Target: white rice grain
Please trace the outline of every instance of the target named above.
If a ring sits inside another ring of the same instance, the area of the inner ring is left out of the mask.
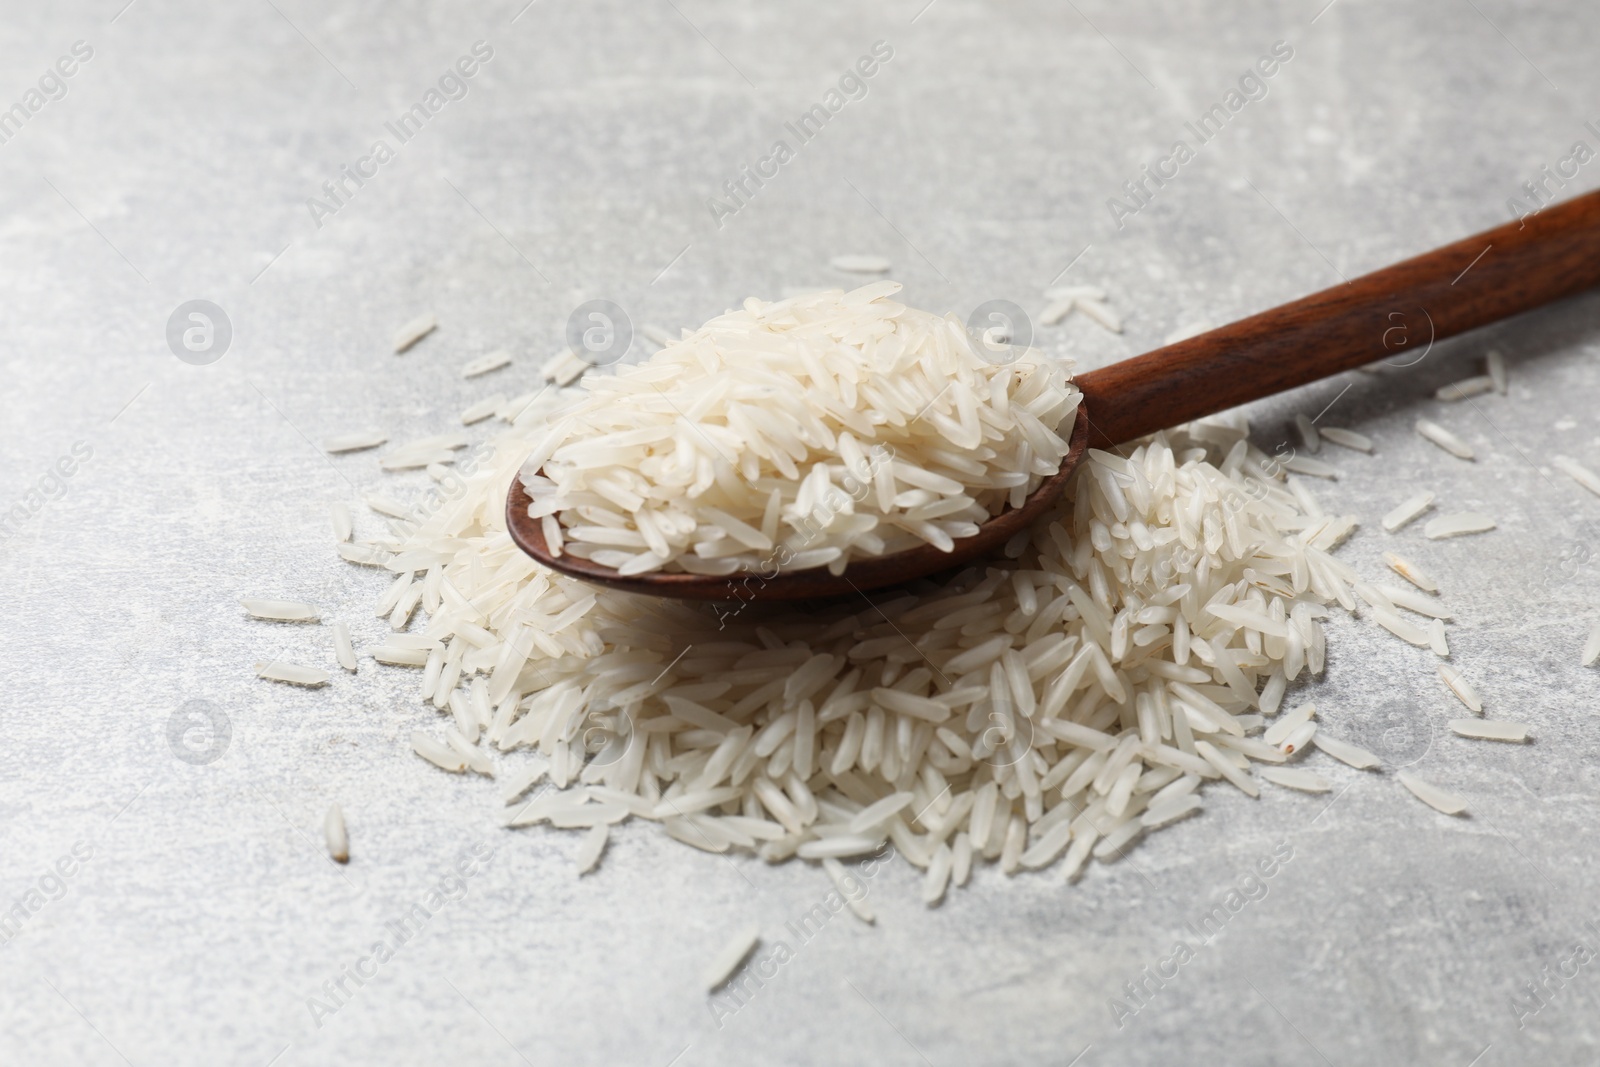
[[[1503,356],[1496,350],[1489,350],[1486,355],[1486,370],[1499,394],[1508,395],[1508,378]]]
[[[325,438],[323,442],[323,449],[329,453],[341,453],[371,449],[387,442],[389,436],[386,432],[377,430],[361,431]]]
[[[1370,437],[1341,427],[1323,426],[1319,431],[1322,438],[1333,443],[1349,449],[1366,453],[1373,452],[1374,444]]]
[[[358,670],[358,661],[354,650],[348,623],[342,620],[332,623],[332,636],[336,658],[342,668],[352,673]]]
[[[866,899],[866,883],[847,870],[838,859],[827,857],[821,860],[822,865],[840,895],[854,914],[865,923],[875,923],[875,912]]]
[[[1315,424],[1302,413],[1294,415],[1293,423],[1297,434],[1305,448],[1312,453],[1318,453],[1321,448],[1321,437]]]
[[[1387,565],[1397,574],[1423,591],[1430,593],[1438,593],[1438,583],[1414,563],[1395,553],[1385,551],[1382,557]]]
[[[1495,381],[1490,375],[1473,377],[1448,384],[1439,388],[1436,392],[1436,398],[1442,401],[1453,402],[1492,391],[1496,388]]]
[[[760,939],[759,926],[751,925],[740,930],[714,955],[704,971],[702,981],[708,992],[714,992],[729,979],[755,947]]]
[[[889,818],[910,805],[914,798],[912,792],[898,792],[889,795],[865,808],[854,817],[849,824],[850,834],[862,834],[881,825]]]
[[[1303,768],[1269,766],[1258,768],[1262,778],[1279,786],[1309,793],[1326,793],[1332,789],[1332,782],[1319,773]]]
[[[313,622],[319,621],[319,610],[312,604],[297,601],[249,598],[241,598],[240,602],[249,615],[258,619],[274,621]]]
[[[1055,301],[1046,306],[1039,316],[1039,320],[1042,325],[1051,326],[1059,324],[1075,307],[1075,300],[1069,298]]]
[[[1294,472],[1336,481],[1342,476],[1342,472],[1332,465],[1309,457],[1298,455],[1293,455],[1283,461],[1284,468]]]
[[[1557,456],[1552,459],[1552,464],[1591,493],[1600,496],[1600,475],[1591,470],[1564,456]]]
[[[470,406],[461,412],[460,421],[463,425],[472,425],[494,416],[506,403],[506,396],[502,393],[497,393]]]
[[[1377,768],[1381,762],[1377,756],[1358,746],[1329,737],[1324,733],[1319,732],[1314,739],[1315,746],[1334,758],[1358,770]]]
[[[473,359],[464,364],[461,371],[463,379],[479,376],[509,366],[513,359],[507,350],[501,349]]]
[[[467,761],[453,748],[436,740],[421,731],[413,731],[411,738],[412,747],[416,754],[444,770],[456,773],[464,772],[467,768]]]
[[[927,906],[934,906],[943,899],[949,880],[953,863],[953,854],[949,844],[940,844],[930,861],[927,871],[924,877],[921,893],[922,902]]]
[[[1089,318],[1108,331],[1119,334],[1123,331],[1122,319],[1109,305],[1100,301],[1091,299],[1080,299],[1076,301],[1077,309]]]
[[[353,522],[349,508],[344,502],[338,501],[330,504],[330,515],[334,530],[336,542],[348,542],[353,534]]]
[[[1397,773],[1397,778],[1414,796],[1436,810],[1447,815],[1459,815],[1466,812],[1467,805],[1465,800],[1411,774],[1402,771]]]
[[[575,859],[577,873],[580,877],[590,872],[598,863],[606,847],[609,837],[610,825],[602,822],[590,827],[581,840]]]
[[[1436,497],[1431,491],[1422,491],[1408,498],[1382,517],[1381,524],[1385,530],[1392,533],[1413,521],[1433,506]]]
[[[1522,742],[1527,740],[1528,726],[1524,723],[1505,720],[1492,720],[1476,718],[1451,720],[1449,725],[1453,732],[1461,736],[1470,738],[1511,742]]]
[[[253,667],[258,678],[313,688],[324,686],[331,680],[331,675],[326,671],[276,660],[271,662],[257,661]]]
[[[437,328],[438,322],[433,314],[424,314],[408,322],[396,331],[393,338],[394,353],[399,354],[405,352],[423,338]]]
[[[1461,512],[1442,515],[1429,521],[1424,528],[1425,537],[1436,540],[1489,531],[1496,528],[1496,523],[1492,518],[1477,512]]]
[[[1441,449],[1458,458],[1469,461],[1474,459],[1474,452],[1464,440],[1442,426],[1428,419],[1419,419],[1415,425],[1416,432],[1421,436]]]
[[[340,806],[335,802],[330,807],[326,815],[324,825],[326,843],[331,858],[342,865],[349,862],[349,845],[347,829],[344,815]]]
[[[1468,709],[1480,715],[1483,710],[1483,703],[1475,689],[1467,680],[1458,669],[1448,664],[1440,663],[1437,668],[1440,680]]]

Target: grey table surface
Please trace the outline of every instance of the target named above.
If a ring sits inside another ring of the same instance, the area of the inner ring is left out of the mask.
[[[575,879],[571,835],[500,829],[497,785],[439,774],[406,751],[410,728],[428,722],[411,673],[372,664],[313,693],[253,679],[251,662],[274,654],[332,667],[328,630],[246,622],[239,595],[311,598],[370,642],[380,575],[334,558],[326,507],[385,481],[370,453],[329,459],[312,442],[371,424],[404,439],[450,429],[464,406],[492,391],[528,389],[581,300],[611,298],[637,323],[693,324],[753,293],[849,281],[826,265],[839,252],[885,254],[915,304],[958,311],[1006,297],[1036,315],[1051,281],[1104,284],[1127,324],[1118,337],[1075,315],[1038,340],[1091,366],[1145,350],[1194,321],[1225,322],[1508,219],[1507,199],[1597,137],[1596,9],[1589,2],[1082,2],[819,4],[461,2],[102,0],[3,7],[0,105],[23,104],[0,146],[0,365],[3,369],[0,732],[0,1062],[14,1064],[626,1063],[630,1064],[865,1063],[1589,1064],[1600,1058],[1600,767],[1595,758],[1596,674],[1577,665],[1596,607],[1600,504],[1549,465],[1556,453],[1600,464],[1594,296],[1265,402],[1252,412],[1258,443],[1272,451],[1296,412],[1372,435],[1376,454],[1328,453],[1346,476],[1314,487],[1328,508],[1363,518],[1343,556],[1373,575],[1391,547],[1438,574],[1453,610],[1452,654],[1497,715],[1531,723],[1531,745],[1456,739],[1433,657],[1352,618],[1332,620],[1327,675],[1294,694],[1387,760],[1377,775],[1334,767],[1336,796],[1214,794],[1204,813],[1067,887],[1052,873],[1005,878],[988,869],[933,911],[918,904],[915,871],[890,864],[871,881],[877,927],[839,917],[807,940],[789,929],[827,890],[816,869],[698,854],[639,824],[621,828],[597,873]],[[1178,173],[1119,225],[1108,205],[1281,40],[1293,53]],[[794,956],[737,1011],[706,997],[697,976],[731,930],[753,921]],[[1499,519],[1496,532],[1449,543],[1381,531],[1377,517],[1417,488]],[[227,352],[204,366],[178,360],[165,339],[169,316],[189,299],[214,301],[232,324]],[[893,54],[805,144],[787,129],[881,40]],[[404,144],[386,129],[481,40],[493,53]],[[1490,345],[1506,354],[1511,392],[1446,406],[1434,389],[1475,372]],[[353,195],[316,217],[307,202],[383,138],[394,152]],[[1469,798],[1471,817],[1450,820],[1411,800],[1393,778],[1404,765]],[[420,901],[435,907],[369,981],[344,977]],[[721,188],[781,139],[793,155],[739,206]],[[320,820],[333,801],[348,812],[354,859],[341,869],[322,850]],[[1414,436],[1417,416],[1443,421],[1479,451],[1464,464]],[[426,310],[442,327],[404,357],[389,352],[392,330]],[[461,363],[503,345],[514,366],[465,382]],[[1600,163],[1586,162],[1560,195],[1594,188]],[[219,731],[182,732],[195,707],[212,709]],[[1267,880],[1250,877],[1274,848],[1292,856]]]

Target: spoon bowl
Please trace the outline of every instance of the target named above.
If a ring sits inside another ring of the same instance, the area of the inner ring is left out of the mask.
[[[553,555],[544,536],[541,521],[527,517],[530,500],[520,478],[514,479],[506,501],[507,531],[522,550],[548,568],[600,586],[640,594],[696,601],[793,601],[847,596],[936,573],[999,550],[1008,540],[1031,525],[1055,504],[1089,447],[1090,423],[1081,400],[1069,440],[1070,450],[1055,473],[1045,478],[1018,508],[1008,508],[981,525],[976,535],[956,540],[949,553],[929,544],[883,556],[852,559],[840,575],[833,575],[825,566],[783,572],[774,566],[720,577],[658,571],[625,577],[612,568],[567,554]]]

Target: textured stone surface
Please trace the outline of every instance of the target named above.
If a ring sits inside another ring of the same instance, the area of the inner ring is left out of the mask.
[[[95,53],[0,151],[1,505],[29,512],[0,548],[5,656],[0,661],[0,902],[56,891],[51,866],[77,846],[92,857],[0,947],[0,1063],[1063,1063],[1102,1064],[1581,1064],[1597,1059],[1600,962],[1581,967],[1521,1029],[1511,998],[1600,938],[1596,674],[1575,664],[1596,607],[1600,504],[1547,465],[1556,451],[1600,467],[1594,296],[1437,347],[1413,367],[1329,381],[1259,406],[1257,442],[1273,450],[1297,411],[1374,436],[1375,457],[1324,449],[1346,477],[1312,486],[1328,508],[1364,519],[1343,555],[1373,573],[1390,547],[1436,574],[1456,615],[1450,645],[1493,715],[1529,721],[1535,741],[1519,747],[1455,739],[1444,723],[1462,712],[1434,678],[1435,658],[1356,620],[1332,622],[1327,677],[1290,698],[1316,700],[1329,728],[1389,757],[1384,774],[1331,767],[1337,800],[1271,790],[1257,803],[1214,788],[1204,813],[1065,888],[1053,873],[1007,880],[985,869],[936,911],[919,906],[912,871],[892,865],[872,880],[876,929],[840,916],[805,944],[784,931],[828,890],[817,870],[700,855],[641,825],[621,829],[595,875],[574,879],[575,836],[498,830],[498,787],[439,774],[405,751],[408,730],[426,722],[412,673],[371,664],[315,693],[253,680],[249,664],[272,654],[333,669],[329,629],[246,621],[237,596],[311,598],[370,644],[380,576],[334,558],[326,504],[383,482],[370,453],[328,460],[310,442],[373,425],[402,440],[442,431],[476,398],[526,388],[580,300],[610,297],[640,324],[690,325],[750,294],[841,279],[826,264],[838,252],[886,254],[917,304],[963,310],[1000,296],[1038,312],[1041,289],[1083,252],[1062,280],[1104,283],[1128,326],[1115,337],[1075,315],[1040,339],[1091,364],[1144,351],[1196,319],[1221,323],[1502,221],[1517,186],[1567,154],[1600,96],[1590,4],[1375,4],[1229,3],[788,5],[391,3],[104,1],[13,7],[0,30],[1,104],[15,102],[78,39]],[[1295,54],[1224,130],[1119,230],[1104,202],[1281,39]],[[376,139],[479,39],[494,58],[342,209],[315,226],[305,202]],[[476,847],[493,857],[320,1028],[307,1004]],[[795,955],[742,1011],[716,1020],[696,977],[730,932],[754,920]],[[1283,842],[1294,855],[1171,979],[1119,1026],[1111,1004]],[[1376,518],[1418,487],[1500,520],[1497,532],[1447,543],[1381,532]],[[167,350],[167,316],[196,297],[226,309],[234,339],[220,362],[189,366]],[[895,54],[815,140],[801,146],[785,128],[881,38]],[[189,701],[207,701],[232,732],[214,763],[175,759],[168,726]],[[795,157],[719,229],[705,200],[782,137]],[[1473,372],[1490,344],[1507,354],[1511,395],[1443,406],[1432,390]],[[1405,794],[1391,772],[1400,764],[1470,799],[1471,818],[1442,817]],[[1463,464],[1414,436],[1419,415],[1451,426],[1479,451]],[[36,509],[27,494],[78,441],[93,457]],[[319,827],[335,799],[349,816],[351,865],[328,862]],[[423,310],[442,326],[404,357],[387,351],[392,331]],[[467,383],[459,365],[500,345],[516,354],[513,368]],[[1595,186],[1593,162],[1565,192]]]

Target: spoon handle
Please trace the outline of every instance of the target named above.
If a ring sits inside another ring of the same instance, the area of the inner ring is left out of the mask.
[[[1383,359],[1394,366],[1407,366],[1423,360],[1434,342],[1541,306],[1600,284],[1600,190],[1546,208],[1538,214],[1490,230],[1220,328],[1125,361],[1076,376],[1090,419],[1089,447],[1104,448]]]

